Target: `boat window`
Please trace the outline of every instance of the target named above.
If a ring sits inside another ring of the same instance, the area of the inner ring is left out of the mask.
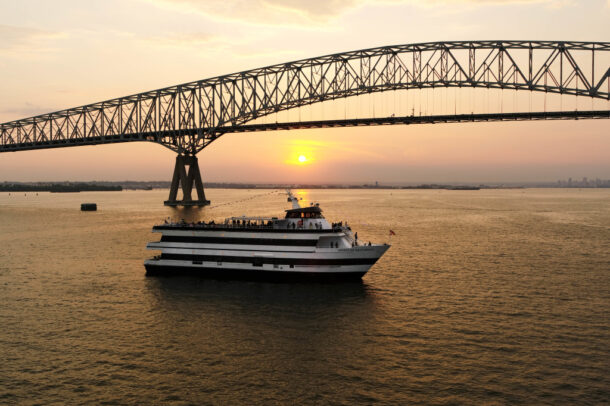
[[[323,218],[323,217],[320,212],[306,211],[288,211],[286,214],[285,218]]]

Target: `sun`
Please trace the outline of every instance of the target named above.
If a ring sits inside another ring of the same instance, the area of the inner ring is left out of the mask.
[[[303,163],[307,161],[307,157],[305,155],[301,155],[298,157],[298,161],[301,163]]]

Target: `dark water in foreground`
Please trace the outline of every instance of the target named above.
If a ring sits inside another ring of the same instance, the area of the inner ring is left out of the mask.
[[[159,237],[150,233],[151,225],[169,215],[207,219],[243,214],[276,215],[288,207],[284,195],[269,195],[234,204],[218,205],[255,196],[264,191],[208,190],[213,207],[176,212],[160,205],[167,191],[64,194],[0,194],[0,404],[126,403],[189,404],[401,404],[418,402],[440,404],[608,404],[610,394],[610,190],[394,191],[304,191],[303,197],[320,201],[328,219],[349,221],[362,240],[386,241],[389,228],[396,232],[391,249],[359,284],[284,284],[145,277],[142,262],[150,253],[143,250],[146,242]],[[81,213],[78,209],[81,202],[97,201],[100,212]]]

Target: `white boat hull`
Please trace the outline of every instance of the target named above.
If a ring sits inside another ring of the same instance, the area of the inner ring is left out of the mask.
[[[207,262],[200,264],[194,264],[186,261],[166,260],[146,260],[145,265],[148,275],[187,275],[200,276],[218,279],[275,280],[348,280],[361,279],[372,265],[319,266],[294,266],[294,268],[282,267],[275,268],[271,265],[264,265],[256,268],[242,264],[236,264],[232,265],[226,264],[219,266],[215,263]]]
[[[327,280],[360,279],[388,249],[388,245],[359,246],[348,248],[313,248],[307,251],[286,249],[291,247],[275,247],[271,251],[268,246],[249,246],[245,249],[239,249],[235,246],[218,245],[212,246],[189,244],[189,248],[176,243],[157,242],[148,244],[147,249],[163,251],[162,257],[145,261],[146,270],[148,275],[162,275],[189,274],[217,278],[246,279],[323,279]]]

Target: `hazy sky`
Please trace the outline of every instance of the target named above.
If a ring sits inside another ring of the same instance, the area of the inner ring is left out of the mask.
[[[429,41],[503,39],[610,41],[610,0],[153,0],[55,1],[0,0],[0,123],[11,120],[195,80],[291,60],[368,47]],[[585,121],[429,125],[317,130],[225,135],[198,155],[205,181],[284,182],[387,182],[552,180],[570,177],[610,178],[610,120]],[[0,181],[69,180],[170,180],[175,154],[157,143],[132,143],[0,154]],[[487,94],[483,91],[468,96],[479,100],[483,109],[494,110],[501,96],[505,104],[522,108],[533,96],[535,106],[543,106],[544,95]],[[547,103],[582,109],[610,109],[610,103],[565,97],[548,99]],[[410,114],[408,105],[396,110],[396,95],[377,100],[389,113]],[[419,94],[417,100],[461,98],[450,91],[437,90]],[[331,108],[300,112],[308,117],[325,118]],[[299,155],[307,156],[307,163],[296,164]],[[352,100],[346,110],[364,102]],[[288,118],[297,119],[296,111]]]

